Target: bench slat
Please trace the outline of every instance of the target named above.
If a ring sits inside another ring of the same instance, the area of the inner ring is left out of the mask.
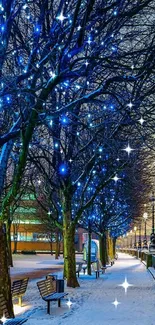
[[[50,295],[44,297],[43,299],[47,301],[50,300],[50,301],[55,300],[61,299],[62,298],[67,295],[69,294],[67,293],[54,293]]]
[[[20,325],[26,322],[27,320],[27,318],[21,319],[22,318],[17,318],[15,319],[7,319],[9,320],[5,321],[5,325]]]

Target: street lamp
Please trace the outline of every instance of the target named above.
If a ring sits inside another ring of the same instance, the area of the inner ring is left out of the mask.
[[[136,249],[137,248],[136,243],[136,233],[137,227],[136,226],[134,227],[135,235],[134,248]]]
[[[146,249],[147,251],[148,247],[147,243],[146,230],[146,221],[148,217],[148,213],[146,211],[143,215],[144,220],[145,224],[144,233],[143,245],[143,249]]]
[[[155,201],[154,192],[152,192],[152,196],[150,201],[152,202],[152,232],[150,236],[150,240],[149,251],[151,252],[155,252],[155,240],[154,225],[154,203]]]

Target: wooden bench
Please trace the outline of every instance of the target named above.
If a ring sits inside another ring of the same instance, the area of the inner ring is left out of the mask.
[[[19,304],[21,307],[22,305],[22,298],[26,291],[28,283],[29,278],[23,278],[25,279],[21,279],[13,281],[11,289],[12,297],[12,299],[17,298],[18,298]]]
[[[62,306],[60,305],[61,299],[65,297],[69,293],[59,293],[55,291],[55,281],[49,278],[49,279],[44,280],[37,282],[37,285],[41,296],[43,300],[45,300],[47,303],[47,313],[50,314],[50,302],[53,301],[57,301],[58,299],[58,307]]]
[[[11,325],[20,325],[27,321],[27,318],[19,318],[21,317],[13,318],[9,318],[9,313],[8,313],[6,301],[3,295],[1,293],[0,297],[0,324]],[[2,315],[3,318],[1,318]],[[4,317],[4,321],[3,319]],[[5,319],[6,317],[6,321]]]

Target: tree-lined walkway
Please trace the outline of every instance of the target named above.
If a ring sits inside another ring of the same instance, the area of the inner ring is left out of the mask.
[[[52,322],[53,325],[76,325],[80,324],[85,325],[89,324],[90,325],[133,325],[155,325],[155,313],[154,315],[155,307],[155,282],[150,274],[142,263],[138,260],[126,254],[120,253],[118,259],[113,267],[107,270],[106,275],[102,276],[97,280],[88,278],[86,279],[81,275],[81,288],[75,290],[80,290],[81,295],[87,293],[89,294],[87,298],[80,307],[77,301],[78,308],[74,310],[75,311],[63,319],[61,318],[52,319],[46,318],[46,325],[48,325]],[[126,277],[129,283],[134,286],[129,287],[126,294],[124,288],[118,285],[123,283]],[[116,308],[112,303],[116,297],[121,304]],[[37,319],[37,324],[41,325],[43,321],[42,317],[47,315],[45,315]],[[27,325],[31,324],[32,319],[28,319]]]

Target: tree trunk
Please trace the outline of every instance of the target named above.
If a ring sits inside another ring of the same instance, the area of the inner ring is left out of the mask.
[[[65,236],[66,234],[66,240],[67,256],[66,260],[67,268],[66,267],[67,273],[67,286],[75,288],[75,287],[79,287],[79,284],[77,280],[76,273],[76,268],[75,251],[74,243],[75,233],[75,227],[72,223],[69,228],[67,230]]]
[[[100,255],[100,259],[103,266],[106,266],[107,260],[107,242],[106,235],[104,232],[104,234],[100,236],[99,241]]]
[[[112,260],[114,258],[113,251],[113,241],[111,237],[109,235],[108,241],[109,245],[108,246],[108,254]]]
[[[79,284],[76,277],[76,270],[75,249],[74,245],[75,231],[75,225],[73,221],[72,220],[72,206],[71,202],[72,198],[72,194],[70,190],[66,189],[66,191],[63,191],[62,194],[63,217],[63,225],[64,245],[64,275],[67,279],[67,286],[72,287],[79,287]]]
[[[14,317],[12,300],[11,291],[11,281],[9,272],[8,261],[7,241],[6,234],[6,230],[5,226],[1,220],[0,223],[0,294],[2,294],[5,300],[7,309],[10,318]],[[0,314],[0,319],[3,315]],[[0,309],[0,313],[2,313],[1,311]]]
[[[116,238],[113,238],[113,255],[115,259],[116,251]]]
[[[92,235],[90,230],[88,233],[88,247],[87,262],[87,267],[88,275],[91,275],[91,239]]]
[[[58,259],[59,253],[59,242],[58,231],[56,231],[56,246],[55,255],[55,259]]]
[[[67,276],[67,249],[66,234],[66,230],[64,225],[63,236],[63,251],[64,263],[64,267],[63,276],[66,280]]]
[[[53,255],[53,243],[51,239],[50,242],[50,254]]]
[[[11,222],[9,219],[8,222],[6,224],[6,235],[7,239],[8,251],[8,260],[9,266],[13,267],[12,251],[11,250],[11,236],[10,232],[11,226]]]

